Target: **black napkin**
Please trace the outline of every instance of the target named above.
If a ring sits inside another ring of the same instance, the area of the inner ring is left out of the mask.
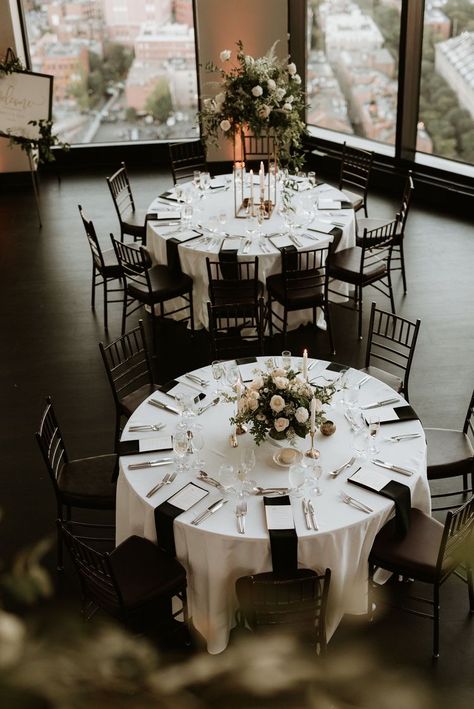
[[[159,386],[159,390],[166,394],[177,385],[182,383],[176,380],[175,380],[171,380]],[[201,400],[205,398],[206,394],[204,392],[200,392],[194,396],[194,403],[198,403]],[[171,398],[175,398],[171,395],[170,396]]]
[[[158,198],[164,199],[168,201],[178,202],[176,195],[173,195],[171,191],[166,191],[158,196],[160,197]]]
[[[180,241],[174,237],[171,237],[166,240],[167,264],[170,269],[176,274],[180,274],[182,273],[178,248],[179,244],[186,243],[202,236],[202,233],[196,231],[195,235],[184,241]]]
[[[237,358],[235,361],[237,365],[242,365],[257,362],[257,358],[252,356],[250,357]]]
[[[327,371],[339,372],[343,372],[348,370],[350,368],[346,365],[343,365],[335,362],[331,362],[326,368]]]
[[[157,543],[159,548],[173,556],[176,554],[174,535],[174,519],[185,511],[166,500],[156,507],[154,511],[155,525],[157,537]],[[187,483],[180,491],[189,485],[194,485],[194,483]],[[174,497],[177,493],[175,491],[171,497]],[[209,494],[206,489],[206,494]],[[194,486],[200,488],[200,486]]]
[[[298,539],[295,528],[287,529],[269,530],[272,562],[272,568],[275,575],[280,576],[292,575],[297,569],[298,565],[297,556]],[[290,505],[290,499],[288,495],[274,497],[264,497],[264,506]]]
[[[393,409],[395,414],[395,418],[385,421],[380,421],[380,424],[383,425],[394,423],[399,423],[402,421],[407,421],[420,420],[413,408],[409,405],[402,405],[404,406],[399,406]]]
[[[223,239],[219,252],[219,260],[221,272],[224,279],[235,280],[239,280],[239,273],[237,263],[238,259],[237,257],[238,249],[231,249],[225,248],[226,239]]]
[[[401,539],[407,534],[409,527],[409,522],[411,503],[411,492],[409,487],[397,481],[390,480],[381,490],[375,490],[368,486],[354,480],[349,477],[348,481],[358,486],[363,487],[379,494],[393,500],[395,507],[394,534],[394,538]]]
[[[124,456],[136,454],[141,452],[139,448],[139,439],[133,439],[120,442],[118,448],[118,456]],[[173,450],[172,446],[166,448],[161,448],[145,451],[149,453],[165,451],[169,451]]]

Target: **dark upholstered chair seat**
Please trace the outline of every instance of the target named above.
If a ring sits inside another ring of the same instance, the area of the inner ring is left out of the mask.
[[[223,306],[231,304],[242,304],[255,305],[255,291],[253,283],[246,284],[244,281],[234,281],[229,285],[223,280],[214,288],[213,299],[213,305],[219,306]],[[257,289],[257,298],[263,297],[264,293],[264,285],[258,280]],[[209,292],[209,297],[211,300],[211,295]]]
[[[122,213],[121,218],[122,222],[127,228],[127,234],[132,232],[141,234],[145,232],[146,228],[146,212],[141,210],[134,210],[130,209]]]
[[[192,290],[193,282],[191,278],[183,273],[177,273],[170,270],[167,266],[161,265],[155,265],[149,271],[152,293],[150,293],[145,285],[142,287],[134,283],[129,283],[128,290],[129,295],[144,303],[150,304],[163,302],[183,294],[184,292]]]
[[[371,365],[360,370],[361,371],[366,373],[375,378],[376,378],[385,383],[397,392],[400,393],[403,389],[403,380],[399,377],[391,373]]]
[[[429,479],[435,479],[451,477],[467,474],[471,472],[474,466],[474,450],[466,434],[460,431],[445,429],[427,428],[425,431],[427,443],[428,455],[428,466],[427,471]]]
[[[106,250],[102,250],[102,254],[104,262],[104,267],[105,275],[110,278],[115,277],[117,278],[121,276],[121,268],[117,260],[117,258],[113,249]]]
[[[159,386],[152,384],[145,384],[127,395],[123,396],[120,401],[120,405],[123,413],[125,416],[129,417],[148,396],[159,390]]]
[[[111,482],[117,462],[117,455],[110,454],[69,461],[63,466],[58,476],[57,482],[64,504],[80,507],[84,506],[102,509],[113,509],[115,505],[115,484]]]
[[[307,288],[296,291],[287,292],[285,289],[285,282],[282,274],[275,274],[267,278],[267,289],[273,298],[279,302],[284,302],[288,310],[317,306],[319,302],[324,304],[324,292],[320,285],[318,289],[312,288]]]
[[[429,583],[434,583],[436,575],[436,567],[444,526],[418,509],[412,508],[410,512],[410,519],[409,530],[406,536],[401,540],[394,539],[393,521],[389,522],[376,536],[370,556],[370,561],[376,565],[405,576]],[[449,569],[449,559],[445,562]]]
[[[133,535],[120,544],[110,555],[110,562],[117,582],[121,590],[124,604],[128,610],[141,606],[151,601],[158,596],[171,596],[176,588],[186,586],[186,573],[184,567],[174,558],[161,551],[158,547],[149,540]]]
[[[360,278],[360,269],[362,254],[362,248],[357,246],[351,248],[345,249],[334,254],[331,257],[329,268],[329,273],[331,277],[338,278],[338,274],[345,282],[359,282]],[[385,263],[381,261],[371,264],[364,270],[363,279],[368,282],[383,276],[387,269]]]

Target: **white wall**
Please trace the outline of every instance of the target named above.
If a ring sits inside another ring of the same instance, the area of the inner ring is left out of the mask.
[[[0,0],[0,57],[3,60],[8,47],[12,47],[24,64],[25,58],[22,51],[21,41],[17,44],[15,38],[21,36],[16,4],[15,0]],[[22,152],[18,146],[10,148],[8,139],[0,138],[0,173],[5,172],[16,172],[29,170],[28,160],[26,154]]]
[[[224,49],[231,49],[235,58],[237,40],[242,40],[245,52],[255,57],[265,54],[275,41],[279,40],[276,49],[277,55],[284,59],[288,54],[288,0],[196,0],[196,28],[200,68],[198,67],[201,94],[202,98],[216,93],[216,87],[209,87],[209,82],[215,81],[217,77],[205,71],[205,65],[210,60],[219,66],[219,54]],[[218,148],[210,146],[208,150],[208,160],[213,161],[232,159],[232,146],[230,141],[224,138]]]

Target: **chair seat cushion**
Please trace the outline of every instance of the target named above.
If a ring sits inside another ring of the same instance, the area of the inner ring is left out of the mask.
[[[296,309],[317,306],[325,302],[324,291],[319,284],[317,288],[310,287],[287,291],[285,289],[285,280],[283,274],[275,274],[268,277],[266,282],[267,286],[267,290],[273,299],[286,306],[287,309]]]
[[[399,393],[403,390],[403,380],[399,377],[391,373],[373,366],[370,366],[359,370],[373,377],[378,379],[386,384]]]
[[[221,281],[215,285],[211,295],[211,288],[209,288],[209,298],[212,304],[219,306],[238,304],[255,305],[258,299],[264,296],[264,285],[259,280],[256,285],[257,297],[255,299],[255,281],[234,281],[229,282]]]
[[[104,263],[104,274],[106,277],[113,278],[113,277],[117,278],[121,276],[121,268],[117,260],[116,254],[113,249],[109,249],[102,252]]]
[[[362,254],[362,248],[357,246],[334,253],[331,257],[328,271],[330,276],[349,282],[359,282],[360,278],[360,269]],[[384,276],[386,272],[386,263],[379,261],[366,266],[363,275],[363,281],[370,281]]]
[[[124,604],[127,609],[132,609],[147,604],[158,596],[169,597],[186,587],[186,571],[179,561],[160,550],[157,546],[147,539],[133,535],[120,544],[110,555],[110,562],[122,594]]]
[[[362,196],[343,187],[342,190],[345,196],[347,201],[351,203],[352,208],[355,210],[362,208],[364,204],[364,200]]]
[[[428,428],[425,431],[427,443],[428,460],[427,471],[428,479],[436,479],[453,477],[470,473],[474,468],[474,450],[466,434],[460,431],[446,429]]]
[[[146,287],[137,286],[136,284],[129,284],[127,290],[130,295],[140,301],[148,304],[159,303],[190,292],[192,291],[193,281],[188,275],[171,271],[166,265],[156,265],[148,270],[152,293],[150,293]]]
[[[64,502],[73,506],[95,507],[101,509],[115,509],[115,483],[110,482],[114,475],[117,462],[117,455],[110,454],[69,461],[63,466],[59,474],[57,482]]]
[[[152,384],[145,384],[122,398],[120,401],[122,411],[125,416],[130,416],[147,397],[159,390],[159,386]]]
[[[131,209],[122,213],[121,218],[123,232],[138,236],[144,236],[146,232],[146,212]]]
[[[409,530],[405,537],[401,540],[394,539],[394,519],[385,525],[375,538],[369,558],[375,565],[417,580],[431,583],[435,580],[436,572],[436,567],[444,526],[418,509],[412,508],[410,512]]]

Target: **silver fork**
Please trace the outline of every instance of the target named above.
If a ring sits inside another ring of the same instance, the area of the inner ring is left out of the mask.
[[[355,462],[356,458],[355,454],[354,456],[352,456],[350,460],[343,465],[333,471],[329,473],[333,478],[337,477],[344,469],[350,467]]]
[[[165,485],[171,484],[177,476],[177,472],[171,473],[173,474],[167,473],[163,479],[146,494],[146,497],[149,498]]]
[[[372,513],[374,510],[363,503],[349,495],[343,491],[341,491],[340,494],[342,501],[349,505],[350,505],[366,513]]]
[[[129,429],[130,432],[151,431],[159,431],[165,427],[165,423],[159,423],[157,424],[141,424],[143,425],[138,424],[130,426]]]
[[[245,517],[247,513],[247,501],[243,500],[238,502],[236,508],[236,513],[238,528],[239,533],[244,534],[245,532]]]

